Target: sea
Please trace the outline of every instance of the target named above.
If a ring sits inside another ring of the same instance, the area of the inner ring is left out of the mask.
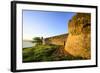
[[[35,43],[31,43],[33,42],[29,40],[23,40],[23,48],[26,48],[35,46]]]

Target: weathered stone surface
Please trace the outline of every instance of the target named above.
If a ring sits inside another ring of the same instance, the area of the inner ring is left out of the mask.
[[[90,59],[91,57],[91,48],[90,50],[91,46],[91,31],[90,33],[91,29],[91,15],[88,13],[78,13],[74,16],[73,17],[69,22],[68,26],[68,30],[69,34],[67,39],[66,37],[66,41],[65,50],[71,54],[72,55],[78,57],[76,56],[82,57],[86,59]]]
[[[68,34],[63,34],[55,36],[54,36],[46,38],[45,37],[45,42],[43,43],[48,44],[60,45],[65,46],[65,44]]]

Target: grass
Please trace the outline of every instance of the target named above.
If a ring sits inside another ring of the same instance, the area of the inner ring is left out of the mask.
[[[31,48],[24,48],[23,51],[22,56],[23,54],[23,62],[37,62],[50,61],[56,61],[69,60],[73,60],[78,59],[76,60],[81,59],[83,58],[79,57],[67,56],[59,56],[55,54],[56,55],[52,54],[59,48],[59,45],[37,45]]]

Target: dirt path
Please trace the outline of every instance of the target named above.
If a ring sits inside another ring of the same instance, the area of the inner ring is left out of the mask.
[[[53,54],[53,55],[62,56],[73,56],[70,54],[66,51],[65,52],[64,46],[60,46]]]

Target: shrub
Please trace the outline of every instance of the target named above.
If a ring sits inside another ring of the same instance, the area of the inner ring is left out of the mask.
[[[55,52],[56,51],[57,51],[60,46],[56,45],[37,45],[31,48],[29,48],[23,49],[23,62],[37,62],[50,61],[56,61],[69,60],[80,60],[83,58],[81,57],[66,56],[62,55],[60,57],[58,54],[54,54]]]
[[[33,61],[31,62],[36,61],[46,61],[53,60],[51,56],[52,56],[52,53],[59,47],[55,45],[37,45],[35,46],[31,49],[30,48],[26,49],[23,50],[23,62],[27,62],[30,61],[28,62]]]

